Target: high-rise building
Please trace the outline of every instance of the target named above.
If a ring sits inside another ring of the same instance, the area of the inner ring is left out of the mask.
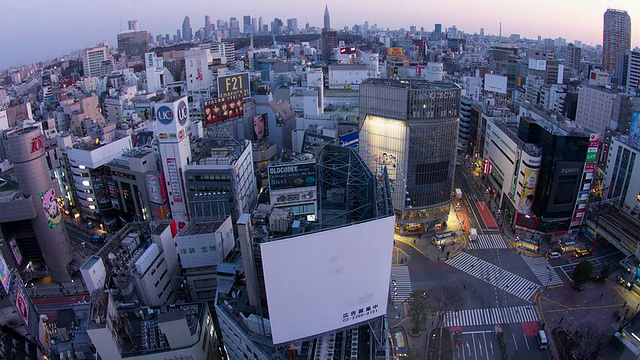
[[[324,17],[324,25],[323,29],[329,30],[331,29],[330,22],[330,17],[328,9],[328,5],[325,6]]]
[[[148,31],[135,31],[131,30],[117,34],[118,50],[119,52],[123,52],[128,56],[126,57],[138,56],[142,57],[149,49],[149,35]]]
[[[240,24],[236,17],[231,17],[229,23],[229,37],[231,38],[235,38],[239,37],[240,33]]]
[[[287,22],[288,34],[297,35],[299,31],[298,30],[297,18],[290,18],[292,19],[287,19]]]
[[[182,24],[182,39],[186,41],[190,41],[193,39],[193,35],[192,28],[191,28],[189,16],[185,16],[185,17]]]
[[[84,75],[88,77],[94,76],[97,77],[104,75],[102,72],[102,65],[103,61],[107,60],[108,52],[108,48],[105,46],[96,46],[96,47],[83,50],[82,54],[82,58]]]
[[[252,25],[251,16],[247,15],[243,16],[243,33],[245,34],[249,34],[253,33],[253,29]]]
[[[615,68],[616,55],[630,50],[631,42],[631,22],[630,17],[626,11],[614,9],[607,9],[604,15],[603,46],[603,51],[602,60],[603,68],[607,71],[611,71]]]
[[[139,31],[139,24],[138,20],[134,19],[128,21],[128,30]]]
[[[62,213],[45,155],[45,138],[40,127],[30,127],[6,133],[4,138],[17,177],[23,201],[14,203],[11,208],[3,207],[1,212],[4,217],[17,217],[9,220],[23,220],[22,216],[31,212],[29,217],[31,225],[44,260],[54,280],[58,282],[67,282],[71,280],[68,267],[73,260],[74,253],[62,219]],[[20,206],[21,202],[25,204],[30,206]],[[11,198],[19,199],[15,194]]]
[[[206,15],[205,18],[205,24],[204,28],[205,32],[205,38],[210,38],[211,36],[212,29],[211,25],[211,20],[209,15]]]
[[[263,18],[261,17],[259,17],[258,21],[257,32],[259,33],[263,32]]]
[[[321,34],[321,43],[322,59],[328,63],[329,59],[334,48],[338,47],[337,31],[331,30],[324,28]]]
[[[412,233],[422,233],[447,220],[448,216],[454,177],[461,96],[461,90],[459,86],[449,83],[420,80],[411,80],[367,79],[360,86],[360,153],[373,173],[379,176],[386,170],[389,177],[396,216],[396,230],[403,234]]]
[[[582,54],[582,49],[579,47],[574,45],[573,43],[569,43],[568,47],[567,48],[567,59],[565,63],[565,65],[572,68],[573,69],[580,69],[581,60]]]
[[[637,48],[632,51],[627,52],[628,58],[626,76],[626,93],[630,95],[636,95],[640,86],[640,48]]]

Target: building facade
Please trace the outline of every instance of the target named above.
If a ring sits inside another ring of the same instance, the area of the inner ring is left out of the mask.
[[[129,57],[137,56],[140,57],[144,56],[145,53],[149,51],[149,35],[148,31],[128,31],[117,34],[118,51],[123,52]]]
[[[616,55],[630,50],[631,42],[631,22],[630,17],[626,11],[609,8],[604,14],[603,45],[603,50],[602,61],[603,67],[606,71],[610,71],[614,70],[616,63]]]
[[[102,63],[107,60],[108,56],[108,46],[98,46],[93,48],[84,49],[82,53],[82,60],[83,66],[84,76],[89,77],[98,77],[104,75],[103,70]]]
[[[461,97],[461,89],[456,85],[448,83],[419,80],[394,80],[370,79],[363,82],[360,87],[360,152],[369,167],[379,177],[386,169],[391,187],[396,217],[396,231],[403,233],[423,233],[437,224],[447,221],[451,201],[459,126],[459,116]]]

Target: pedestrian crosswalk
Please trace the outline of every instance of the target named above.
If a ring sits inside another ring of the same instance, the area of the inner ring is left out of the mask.
[[[564,283],[563,282],[557,273],[550,265],[548,261],[543,257],[532,257],[521,255],[522,258],[532,271],[539,281],[543,286],[551,286],[556,285]]]
[[[470,241],[467,248],[468,249],[476,250],[477,249],[507,249],[508,247],[502,235],[500,234],[490,234],[488,235],[478,235],[478,239],[474,241]]]
[[[491,325],[528,322],[534,322],[538,321],[537,313],[532,305],[522,306],[499,308],[471,309],[447,312],[444,321],[445,327],[462,326]]]
[[[391,271],[390,292],[392,295],[391,300],[395,302],[403,302],[408,299],[412,292],[412,288],[408,266],[392,266]]]
[[[464,252],[455,257],[444,262],[450,265],[490,284],[513,295],[528,301],[530,301],[535,293],[539,290],[540,286],[535,283],[503,269],[488,262]]]

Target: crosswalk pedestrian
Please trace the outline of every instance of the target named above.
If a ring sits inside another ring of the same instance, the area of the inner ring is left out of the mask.
[[[408,266],[393,266],[391,269],[390,291],[392,295],[392,301],[397,302],[403,302],[408,299],[412,292],[412,288]]]
[[[521,255],[522,258],[532,271],[539,281],[543,286],[551,286],[556,285],[564,283],[563,282],[555,270],[551,266],[547,260],[543,257],[532,257]]]
[[[478,235],[477,240],[469,242],[467,249],[475,250],[478,249],[507,249],[508,247],[502,235],[500,234],[490,234],[488,235]]]
[[[499,308],[471,309],[447,312],[445,315],[444,324],[446,327],[461,326],[493,325],[528,322],[534,322],[538,321],[537,313],[531,304],[526,306],[522,306]]]
[[[539,290],[540,285],[505,270],[484,260],[463,252],[454,258],[446,261],[447,264],[467,273],[492,285],[513,295],[528,301],[532,301],[532,296]]]

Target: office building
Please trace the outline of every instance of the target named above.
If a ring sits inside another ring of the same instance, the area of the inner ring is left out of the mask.
[[[588,85],[589,86],[583,86],[579,89],[578,102],[576,114],[576,124],[585,127],[601,134],[605,133],[606,129],[612,128],[613,110],[616,102],[620,102],[623,96],[616,91],[611,90],[604,87]]]
[[[332,53],[333,49],[338,47],[338,42],[337,31],[325,29],[322,30],[321,37],[321,46],[322,60],[328,64]]]
[[[128,30],[137,31],[139,31],[139,21],[135,19],[133,19],[128,21]]]
[[[107,60],[108,56],[108,46],[97,46],[93,48],[84,49],[82,53],[82,59],[84,75],[87,77],[98,77],[104,75],[102,67],[102,63]]]
[[[243,16],[243,34],[247,35],[252,34],[254,34],[252,23],[252,19],[251,16],[247,15]]]
[[[626,52],[630,50],[631,42],[631,22],[630,17],[626,11],[609,8],[604,14],[603,47],[602,62],[603,68],[607,71],[614,71],[616,58],[617,54]]]
[[[396,231],[403,233],[423,233],[446,221],[448,217],[454,177],[461,97],[461,88],[455,84],[440,82],[430,82],[423,80],[397,80],[369,79],[360,84],[360,152],[370,169],[379,177],[386,170],[389,176],[396,215]]]
[[[219,274],[217,299],[215,306],[228,357],[235,359],[264,359],[284,357],[307,358],[345,358],[372,359],[386,356],[388,340],[384,318],[389,295],[390,261],[389,255],[393,246],[393,216],[388,181],[378,182],[375,176],[353,149],[326,144],[318,153],[316,177],[301,179],[306,185],[316,184],[317,198],[330,199],[324,202],[315,221],[295,220],[291,212],[286,209],[263,204],[250,214],[243,214],[237,222],[242,258],[221,267],[229,276]],[[281,172],[278,178],[293,187],[300,182],[295,172]],[[244,273],[241,277],[233,273],[233,268]],[[283,291],[283,285],[292,290]]]
[[[145,53],[149,51],[149,35],[148,31],[135,31],[134,30],[122,32],[117,34],[118,52],[125,53],[127,57],[142,57]]]
[[[623,76],[626,75],[625,88],[627,94],[630,95],[635,96],[639,95],[640,83],[640,48],[636,48],[632,51],[628,51],[626,54],[628,58],[627,61],[626,71]]]
[[[185,16],[185,17],[182,24],[182,40],[187,41],[191,41],[193,38],[193,32],[190,24],[190,20],[188,16]]]
[[[298,35],[299,31],[298,27],[297,18],[289,18],[291,19],[287,19],[287,26],[288,34],[291,35]]]
[[[330,30],[331,28],[329,11],[328,10],[328,5],[325,6],[324,17],[324,23],[323,30]]]
[[[579,70],[581,67],[582,52],[582,48],[576,46],[572,43],[569,43],[567,47],[567,55],[565,65],[573,69]]]
[[[61,223],[63,214],[58,202],[58,193],[45,157],[45,139],[41,129],[37,127],[22,128],[4,134],[4,140],[17,177],[21,194],[13,193],[0,204],[1,222],[28,220],[30,224],[45,262],[54,280],[60,282],[67,282],[71,280],[68,266],[72,262],[74,254],[64,224]]]
[[[620,208],[640,220],[640,161],[637,165],[636,162],[640,157],[640,145],[637,141],[637,135],[633,136],[617,136],[612,138],[604,170],[603,188],[608,190],[602,195],[609,199],[615,199]]]

